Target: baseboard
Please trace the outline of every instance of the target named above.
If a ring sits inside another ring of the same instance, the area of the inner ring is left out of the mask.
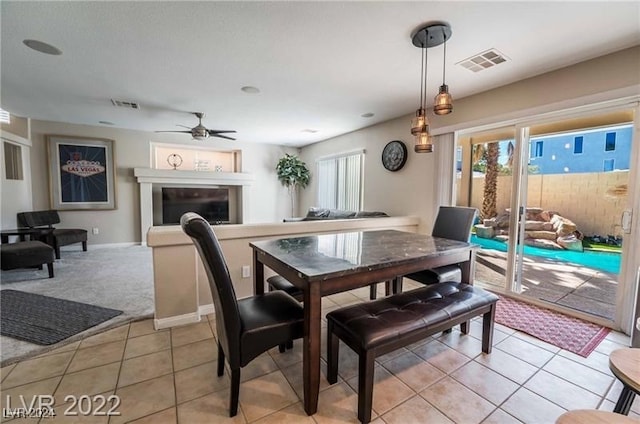
[[[92,244],[88,244],[88,250],[98,249],[115,248],[138,246],[142,244],[138,242],[123,242],[121,243],[112,243]],[[81,246],[78,242],[77,244],[65,246],[60,247],[61,251],[83,251]]]
[[[191,313],[164,318],[154,318],[154,328],[157,330],[169,328],[177,326],[189,324],[196,323],[201,321],[201,314],[198,312]]]
[[[214,314],[215,312],[215,308],[213,304],[206,304],[208,305],[203,305],[199,306],[198,311],[201,316],[205,315]]]

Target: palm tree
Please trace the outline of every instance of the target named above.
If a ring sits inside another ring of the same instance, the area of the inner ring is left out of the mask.
[[[484,219],[488,219],[497,216],[497,188],[498,166],[498,160],[500,151],[498,142],[487,143],[487,148],[482,157],[486,160],[486,166],[485,179],[481,217]]]

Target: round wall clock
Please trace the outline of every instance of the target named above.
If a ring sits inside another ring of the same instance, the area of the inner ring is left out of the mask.
[[[388,143],[384,148],[382,152],[382,163],[385,168],[386,169],[394,172],[399,170],[405,165],[407,158],[407,150],[406,146],[403,142],[398,140],[395,140]]]

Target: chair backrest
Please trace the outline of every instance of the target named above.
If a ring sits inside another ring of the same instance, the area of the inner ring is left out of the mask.
[[[216,313],[216,326],[218,339],[232,366],[232,361],[239,360],[241,323],[236,296],[225,259],[218,241],[208,222],[196,213],[189,212],[182,215],[180,222],[183,231],[192,239],[201,259],[208,278]]]
[[[450,239],[452,240],[468,242],[470,238],[471,231],[478,209],[466,207],[440,206],[432,232],[432,236]]]
[[[55,210],[47,210],[45,211],[22,212],[17,214],[18,226],[21,227],[28,227],[32,228],[35,227],[48,226],[50,227],[54,224],[60,223],[59,213]]]

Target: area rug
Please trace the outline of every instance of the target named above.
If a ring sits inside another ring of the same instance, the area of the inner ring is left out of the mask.
[[[51,345],[121,314],[122,311],[46,296],[14,290],[1,290],[0,295],[0,334],[21,340],[42,345]]]
[[[510,328],[516,329],[554,345],[584,357],[588,356],[609,333],[611,329],[554,311],[523,302],[507,297],[501,296],[497,304],[495,321]]]

